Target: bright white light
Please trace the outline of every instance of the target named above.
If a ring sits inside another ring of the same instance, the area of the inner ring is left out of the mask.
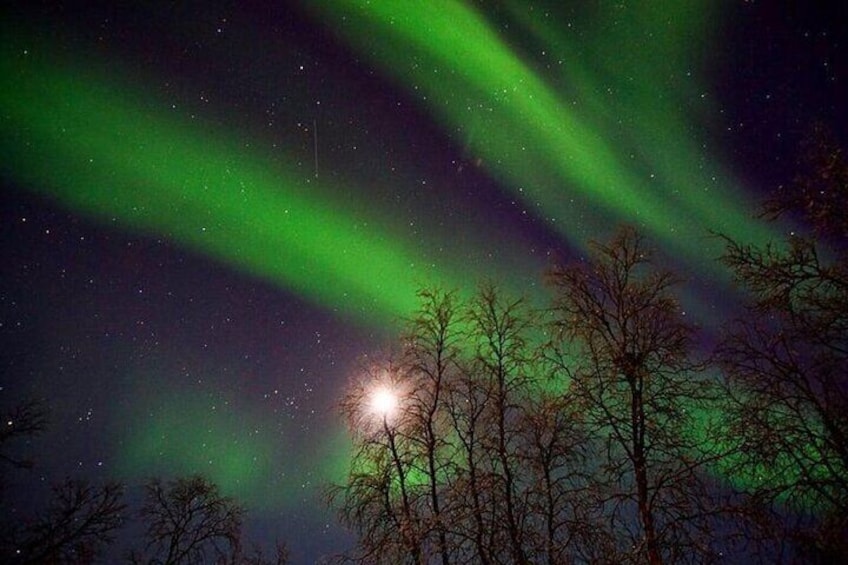
[[[389,416],[395,411],[398,401],[396,394],[388,388],[382,387],[373,392],[371,399],[371,407],[374,412],[380,415]]]

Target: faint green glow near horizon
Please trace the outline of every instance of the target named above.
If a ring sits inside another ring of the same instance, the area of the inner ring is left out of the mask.
[[[378,213],[367,217],[348,210],[332,197],[340,191],[360,191],[356,186],[322,186],[313,179],[308,185],[290,166],[245,148],[234,137],[162,110],[163,102],[128,80],[107,76],[103,61],[83,61],[83,54],[60,54],[46,42],[26,37],[23,42],[4,41],[0,53],[0,72],[14,87],[0,91],[0,145],[4,153],[1,175],[81,215],[113,227],[162,238],[291,291],[324,308],[385,331],[417,308],[417,291],[424,285],[439,284],[462,290],[472,289],[480,279],[491,275],[509,287],[517,276],[503,267],[462,263],[463,248],[435,261],[430,251],[450,240],[434,240],[429,233],[416,240],[385,227]],[[155,473],[204,473],[229,493],[255,506],[294,501],[304,488],[273,477],[272,458],[284,440],[252,437],[249,415],[210,411],[210,406],[188,395],[172,394],[136,402],[143,408],[118,415],[128,433],[117,448],[116,458],[122,475],[142,480]],[[350,447],[334,435],[312,450],[321,456],[287,468],[288,481],[304,473],[327,480],[337,479]],[[280,485],[285,492],[268,493],[272,485]],[[336,457],[336,465],[327,467],[326,461]]]
[[[542,9],[514,3],[506,9],[545,54],[531,59],[550,61],[557,88],[529,65],[527,56],[513,48],[492,23],[466,3],[450,0],[441,1],[437,7],[411,0],[373,0],[365,4],[349,0],[325,0],[312,5],[331,28],[409,90],[457,142],[465,145],[518,197],[539,209],[538,213],[578,248],[586,239],[610,233],[610,226],[625,222],[643,226],[650,236],[701,273],[719,274],[712,256],[705,262],[704,248],[720,249],[720,244],[709,239],[709,231],[720,231],[742,241],[764,242],[772,237],[768,229],[753,221],[738,185],[692,138],[697,126],[689,114],[693,97],[700,102],[693,63],[690,53],[703,39],[711,17],[707,0],[676,5],[597,8],[583,35],[563,31],[564,21],[555,27],[545,19]],[[591,208],[603,213],[585,213]]]
[[[250,151],[221,133],[156,110],[161,102],[87,67],[61,58],[43,46],[27,51],[6,45],[0,63],[0,71],[16,87],[3,89],[0,139],[5,155],[2,171],[22,185],[102,223],[165,238],[292,291],[318,305],[383,329],[414,309],[417,290],[424,285],[440,284],[450,288],[472,288],[478,278],[497,275],[452,257],[433,259],[431,233],[415,239],[385,228],[378,217],[365,217],[339,206],[331,194],[357,187],[326,187],[312,179],[309,184],[291,167]],[[513,278],[500,274],[505,283]]]
[[[169,395],[146,407],[150,412],[141,417],[142,422],[131,421],[118,458],[118,465],[120,476],[144,481],[152,474],[176,475],[201,474],[208,477],[221,487],[224,492],[254,506],[261,506],[284,498],[285,493],[271,491],[272,475],[281,473],[281,469],[274,466],[278,461],[273,455],[279,447],[280,437],[272,441],[258,438],[253,432],[260,424],[256,421],[249,421],[244,414],[235,414],[223,407],[215,412],[208,404],[187,396]]]
[[[447,133],[481,159],[486,168],[577,248],[623,221],[642,225],[651,237],[701,271],[719,274],[712,257],[704,258],[707,230],[720,230],[740,240],[762,242],[773,235],[750,219],[739,186],[692,137],[691,99],[701,97],[695,78],[683,88],[666,73],[689,73],[689,48],[697,45],[709,23],[709,1],[636,7],[616,21],[603,12],[584,36],[574,36],[513,4],[506,9],[557,69],[543,76],[480,13],[460,2],[443,0],[438,7],[415,1],[373,0],[367,5],[347,0],[321,1],[322,18],[381,68],[417,95]],[[4,41],[0,69],[9,86],[0,92],[0,146],[4,150],[3,175],[81,214],[119,228],[162,237],[289,290],[317,305],[382,328],[415,311],[419,286],[438,282],[449,288],[467,288],[491,273],[459,262],[434,268],[427,247],[381,227],[379,219],[354,214],[327,195],[350,188],[306,184],[293,167],[249,150],[225,133],[160,110],[162,103],[139,88],[36,44],[27,55],[17,43]],[[152,473],[159,461],[172,470],[210,470],[210,476],[229,493],[261,497],[270,471],[262,464],[272,443],[232,440],[247,429],[229,416],[209,417],[208,406],[180,397],[154,410],[152,419],[138,419],[139,433],[128,439],[123,461],[133,472]],[[317,469],[328,459],[327,476],[338,477],[349,454],[342,439],[334,435],[310,464]],[[647,24],[659,21],[651,38],[644,36]],[[503,283],[515,278],[500,272]],[[211,448],[197,447],[203,438]]]

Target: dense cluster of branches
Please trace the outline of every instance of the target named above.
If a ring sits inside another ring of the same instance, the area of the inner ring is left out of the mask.
[[[166,483],[152,478],[145,486],[145,503],[135,515],[145,528],[139,548],[131,551],[123,561],[130,563],[172,565],[212,563],[249,565],[282,564],[288,560],[285,546],[278,546],[274,558],[266,558],[258,547],[246,551],[242,543],[242,525],[244,509],[232,499],[221,495],[216,485],[197,475],[174,479]],[[82,481],[69,479],[54,487],[54,494],[47,509],[22,523],[6,523],[0,541],[0,561],[10,564],[91,563],[101,558],[120,530],[132,516],[123,500],[124,487],[116,482],[98,486]],[[113,555],[110,561],[121,560]]]
[[[757,247],[728,239],[724,261],[751,298],[746,313],[730,326],[717,354],[727,376],[729,440],[736,448],[729,470],[746,481],[756,508],[768,508],[776,504],[790,510],[782,516],[765,517],[761,525],[767,537],[781,537],[823,562],[848,561],[848,328],[848,164],[841,149],[821,131],[809,141],[803,174],[765,206],[770,217],[786,216],[811,228],[807,236],[793,231],[785,241]]]
[[[848,168],[835,146],[819,144],[809,175],[800,179],[791,194],[768,204],[769,215],[794,214],[793,221],[812,225],[812,235],[758,247],[727,239],[724,260],[749,300],[745,315],[725,324],[717,351],[696,357],[695,334],[674,297],[676,278],[659,266],[637,230],[623,228],[610,242],[593,244],[588,258],[549,270],[552,305],[540,312],[485,285],[469,300],[439,289],[421,291],[421,307],[406,324],[398,351],[366,362],[341,404],[355,446],[349,477],[329,492],[344,522],[359,534],[358,546],[343,558],[364,563],[652,563],[710,562],[728,554],[764,561],[835,562],[848,559],[848,385],[845,378],[848,349]],[[377,390],[391,390],[397,398],[395,407],[373,406],[371,399]]]
[[[35,401],[29,401],[15,406],[2,416],[6,425],[0,426],[0,466],[27,469],[33,467],[33,462],[29,459],[21,456],[12,451],[16,446],[14,444],[22,440],[26,441],[42,433],[46,429],[48,413],[46,408],[42,403]]]
[[[244,549],[242,527],[245,509],[233,499],[222,495],[215,484],[195,474],[166,482],[153,478],[145,486],[144,502],[138,513],[129,512],[124,500],[124,486],[115,482],[97,485],[79,479],[68,479],[54,486],[47,508],[28,517],[3,518],[0,522],[0,563],[13,565],[76,564],[94,563],[101,558],[120,530],[135,516],[144,528],[138,549],[132,549],[123,561],[136,564],[179,565],[210,563],[249,565],[282,564],[287,562],[286,546],[278,545],[274,557],[266,557],[259,547]],[[7,424],[0,436],[0,460],[6,467],[31,468],[32,461],[12,454],[10,447],[17,440],[31,438],[46,429],[47,412],[41,402],[27,402],[11,409],[2,419]],[[109,561],[117,561],[114,554]]]
[[[435,290],[421,292],[422,307],[408,323],[400,353],[369,363],[365,377],[355,383],[342,404],[356,447],[349,480],[331,491],[345,522],[360,531],[359,553],[352,557],[363,562],[408,563],[520,563],[701,561],[717,551],[708,535],[714,510],[708,503],[709,482],[704,472],[716,455],[704,447],[705,426],[694,422],[714,396],[717,387],[701,374],[703,367],[691,358],[691,334],[670,291],[674,278],[652,268],[649,251],[634,230],[624,230],[607,246],[597,245],[587,263],[552,270],[549,277],[556,299],[547,318],[530,309],[523,300],[509,300],[488,285],[467,302],[452,293]],[[369,400],[376,387],[393,389],[399,404],[392,413],[374,411]]]
[[[53,487],[53,496],[47,509],[25,523],[5,524],[0,552],[4,563],[40,564],[45,563],[90,563],[102,553],[103,549],[113,541],[115,534],[124,524],[125,505],[122,501],[123,489],[118,483],[108,483],[98,487],[83,481],[69,479]]]

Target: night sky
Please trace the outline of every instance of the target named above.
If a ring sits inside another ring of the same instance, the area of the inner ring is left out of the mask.
[[[66,476],[123,480],[134,489],[148,477],[203,472],[248,507],[250,536],[264,543],[287,542],[296,562],[312,562],[351,543],[322,499],[326,483],[343,478],[347,443],[334,406],[357,366],[357,357],[384,348],[416,305],[415,289],[434,283],[469,293],[484,278],[544,305],[542,274],[550,262],[580,259],[590,238],[604,239],[622,221],[638,226],[686,281],[682,298],[687,314],[709,334],[733,311],[728,277],[714,261],[722,250],[711,229],[752,243],[780,237],[795,227],[753,221],[759,202],[795,176],[799,144],[817,121],[846,143],[846,21],[837,2],[611,2],[433,2],[324,0],[316,2],[141,2],[137,3],[5,2],[0,10],[0,147],[0,406],[8,407],[28,398],[44,399],[51,410],[49,431],[24,448],[38,461],[33,471],[14,474],[6,512],[27,515],[43,497],[47,485]]]

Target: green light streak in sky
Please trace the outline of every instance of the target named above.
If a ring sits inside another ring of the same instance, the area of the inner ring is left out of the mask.
[[[311,180],[308,186],[291,165],[245,149],[234,136],[163,111],[165,103],[141,89],[128,87],[136,81],[119,77],[102,62],[62,56],[43,41],[6,33],[0,54],[0,72],[13,87],[0,90],[0,146],[3,150],[2,175],[74,211],[108,225],[166,239],[294,291],[319,305],[386,329],[415,310],[421,285],[439,283],[449,287],[472,290],[478,281],[488,275],[507,287],[521,276],[537,276],[535,269],[511,271],[466,263],[459,269],[460,256],[434,259],[430,250],[453,247],[428,235],[414,241],[388,228],[380,218],[352,212],[333,198],[334,191]],[[273,444],[253,437],[249,416],[210,412],[210,406],[185,394],[137,401],[140,409],[118,415],[129,433],[116,452],[121,475],[141,480],[154,473],[205,473],[228,493],[254,505],[292,499],[300,484],[282,493],[266,493],[268,484],[281,484],[272,477],[270,454],[279,452],[280,437]],[[285,470],[294,478],[308,471],[321,478],[338,478],[349,449],[335,436],[319,449],[320,457]],[[358,187],[340,185],[334,193],[358,193]],[[510,265],[509,249],[497,261]]]
[[[297,474],[288,468],[281,468],[276,454],[283,448],[285,438],[268,431],[267,424],[257,417],[235,409],[227,403],[198,400],[195,395],[171,391],[166,395],[156,395],[140,399],[129,413],[119,416],[128,432],[117,455],[118,472],[120,476],[133,480],[142,481],[157,473],[170,476],[200,473],[210,478],[228,494],[254,507],[270,506],[292,496],[297,489],[292,485],[279,491],[272,491],[272,485],[285,485],[287,480],[277,481],[273,475],[290,476],[292,481],[297,481]],[[143,383],[149,380],[141,375],[136,381]]]
[[[469,288],[486,273],[464,268],[436,267],[427,249],[437,248],[382,229],[379,219],[361,216],[333,203],[330,190],[313,180],[309,186],[293,167],[250,152],[229,136],[165,114],[162,102],[107,78],[90,63],[83,68],[30,40],[27,47],[6,45],[0,63],[0,72],[14,88],[4,88],[0,94],[3,111],[0,132],[4,158],[2,173],[82,214],[150,235],[164,236],[184,246],[281,285],[325,307],[383,327],[414,309],[419,286],[439,283],[450,287]],[[357,187],[333,187],[340,191],[355,191]]]
[[[703,260],[708,230],[719,230],[741,240],[762,242],[770,237],[767,229],[751,221],[750,212],[732,190],[740,191],[723,173],[717,172],[691,139],[692,122],[676,90],[678,83],[661,74],[671,67],[682,76],[691,69],[689,46],[696,44],[708,13],[707,2],[655,7],[597,9],[591,16],[603,24],[583,35],[569,37],[558,29],[566,23],[546,24],[541,14],[523,17],[523,24],[544,47],[548,60],[561,69],[561,85],[554,89],[521,57],[483,16],[462,2],[446,0],[435,6],[410,0],[373,0],[365,4],[349,0],[328,0],[319,3],[322,16],[339,34],[416,94],[456,141],[465,144],[520,197],[532,204],[539,203],[545,215],[574,245],[610,232],[610,226],[623,221],[643,225],[663,246],[686,258],[691,266],[716,274],[713,256]],[[529,13],[523,3],[513,11]],[[584,213],[600,208],[605,214]]]

